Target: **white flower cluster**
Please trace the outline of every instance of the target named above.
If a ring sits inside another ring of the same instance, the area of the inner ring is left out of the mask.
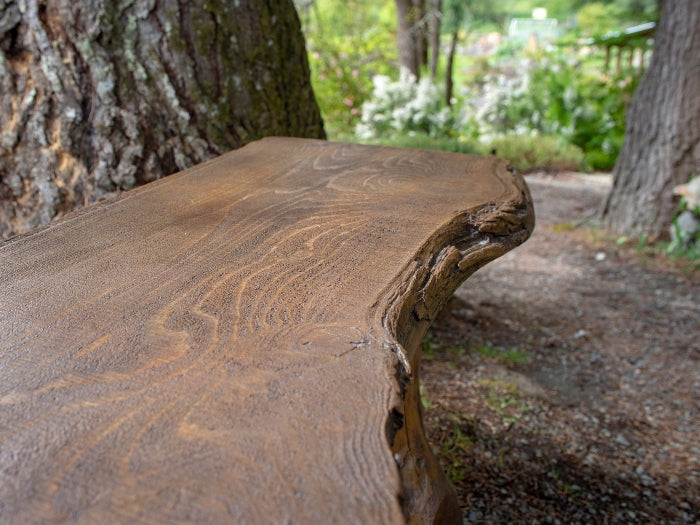
[[[431,82],[430,78],[424,78],[417,82],[415,77],[403,68],[398,81],[392,82],[389,77],[378,75],[373,78],[374,87],[372,97],[363,104],[361,121],[356,127],[356,135],[363,140],[401,133],[410,135],[418,133],[436,136],[448,133],[453,123],[452,115],[450,109],[442,106],[442,94],[438,86]]]
[[[502,131],[502,123],[507,120],[507,108],[513,100],[517,100],[527,95],[530,85],[529,64],[521,63],[513,71],[506,73],[497,70],[486,77],[486,82],[479,94],[471,100],[475,118],[481,125],[483,134],[482,139],[491,140],[495,134]],[[531,128],[523,123],[517,123],[509,132],[516,134],[529,134]],[[539,120],[540,115],[534,110],[530,116],[535,120]]]
[[[585,80],[571,73],[577,67],[575,63],[563,62],[561,58],[555,57],[536,64],[524,59],[514,66],[489,74],[481,91],[471,100],[476,120],[481,124],[482,138],[487,140],[500,133],[520,135],[538,133],[561,136],[568,140],[573,140],[577,132],[577,125],[582,122],[595,121],[600,134],[608,133],[616,124],[612,116],[600,112],[591,100],[582,95]],[[603,142],[603,150],[610,150],[612,146]],[[547,75],[553,79],[558,78],[558,83],[548,80]]]

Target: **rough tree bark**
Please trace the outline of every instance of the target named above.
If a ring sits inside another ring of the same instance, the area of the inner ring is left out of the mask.
[[[185,168],[266,135],[324,136],[322,120],[310,84],[305,45],[292,0],[187,2],[183,0],[0,0],[0,236],[7,237],[45,223],[63,212]]]
[[[604,225],[617,233],[638,235],[644,233],[658,235],[668,227],[675,208],[672,195],[672,188],[689,180],[692,174],[700,172],[700,47],[700,3],[695,0],[663,0],[660,6],[660,18],[656,31],[654,52],[648,71],[641,81],[627,112],[625,141],[613,173],[614,185],[603,207],[602,216]]]

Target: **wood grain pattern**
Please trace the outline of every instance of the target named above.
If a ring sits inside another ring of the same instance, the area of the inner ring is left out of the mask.
[[[419,341],[446,298],[472,271],[526,239],[535,223],[526,186],[497,159],[272,137],[87,209],[39,231],[0,244],[0,522],[97,522],[384,523],[448,521],[458,516],[453,491],[436,464],[423,435],[418,394]]]

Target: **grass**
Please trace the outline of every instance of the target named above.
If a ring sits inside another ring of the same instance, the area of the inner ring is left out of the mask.
[[[486,379],[480,379],[479,384],[488,389],[484,399],[489,406],[498,414],[504,423],[509,424],[516,423],[524,414],[532,409],[531,407],[520,400],[520,391],[516,384],[511,382]]]
[[[664,241],[650,242],[648,238],[643,235],[636,239],[625,240],[617,239],[616,244],[621,247],[626,248],[633,247],[632,249],[643,262],[647,262],[653,259],[667,262],[671,266],[680,270],[689,277],[700,275],[700,246],[696,245],[688,247],[682,247],[674,246],[669,242]]]
[[[422,359],[428,361],[432,361],[436,356],[436,351],[439,346],[438,344],[431,340],[427,337],[425,337],[422,343]]]
[[[462,480],[466,477],[465,464],[461,458],[467,454],[473,445],[472,441],[462,430],[458,422],[453,420],[453,426],[452,431],[443,441],[439,454],[447,465],[447,475],[452,482],[457,482]]]
[[[496,389],[490,389],[487,396],[486,401],[496,413],[500,416],[504,423],[512,424],[517,422],[525,412],[532,410],[530,406],[522,402],[516,397],[507,393],[503,393]]]
[[[505,366],[513,366],[527,363],[531,357],[527,351],[513,347],[505,348],[488,344],[466,348],[462,345],[447,347],[442,347],[439,343],[432,340],[426,336],[422,343],[422,359],[426,361],[433,361],[437,356],[438,351],[444,356],[450,358],[448,364],[452,366],[457,366],[459,361],[467,355],[469,351],[475,352],[484,357],[493,359]]]
[[[591,245],[617,253],[626,254],[636,258],[642,264],[674,268],[689,277],[700,277],[700,246],[696,245],[686,248],[672,246],[670,242],[650,239],[647,235],[632,237],[623,236],[617,237],[597,227],[588,226],[582,230],[584,238]]]
[[[435,359],[437,355],[437,351],[440,350],[445,355],[453,357],[462,357],[466,354],[466,350],[464,346],[460,345],[452,347],[444,347],[438,343],[437,343],[426,336],[422,343],[422,360],[431,361]]]
[[[642,264],[669,267],[679,271],[689,277],[700,277],[700,243],[696,243],[686,247],[663,240],[655,240],[644,234],[639,236],[616,236],[592,223],[575,224],[571,222],[562,222],[552,226],[553,231],[559,233],[579,232],[579,234],[585,242],[596,248],[634,257]]]
[[[564,232],[571,232],[576,230],[577,228],[576,224],[575,224],[571,222],[562,222],[564,223],[559,223],[552,226],[552,230],[555,232],[559,233]]]
[[[427,410],[433,408],[433,404],[428,398],[423,384],[422,383],[419,387],[419,389],[420,397],[422,406]]]
[[[515,348],[503,348],[490,345],[480,345],[475,348],[476,352],[485,357],[493,358],[502,364],[507,366],[511,366],[528,362],[530,356],[526,351]]]

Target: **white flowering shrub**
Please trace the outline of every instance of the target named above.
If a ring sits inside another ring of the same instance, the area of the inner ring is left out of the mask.
[[[482,139],[490,135],[511,134],[525,135],[535,133],[545,135],[557,135],[586,151],[586,161],[593,169],[610,169],[614,164],[624,136],[624,116],[627,103],[636,86],[636,79],[628,78],[606,80],[581,73],[581,66],[564,55],[542,55],[538,63],[529,65],[525,61],[518,65],[514,74],[494,73],[488,77],[482,93],[475,105],[476,118],[482,124]]]
[[[371,98],[363,103],[361,120],[356,127],[356,135],[361,139],[369,139],[382,138],[404,134],[410,135],[419,134],[438,137],[451,135],[454,122],[451,110],[443,105],[441,89],[428,78],[424,78],[417,82],[414,76],[402,68],[398,81],[392,82],[389,77],[378,75],[373,78],[373,92]]]

